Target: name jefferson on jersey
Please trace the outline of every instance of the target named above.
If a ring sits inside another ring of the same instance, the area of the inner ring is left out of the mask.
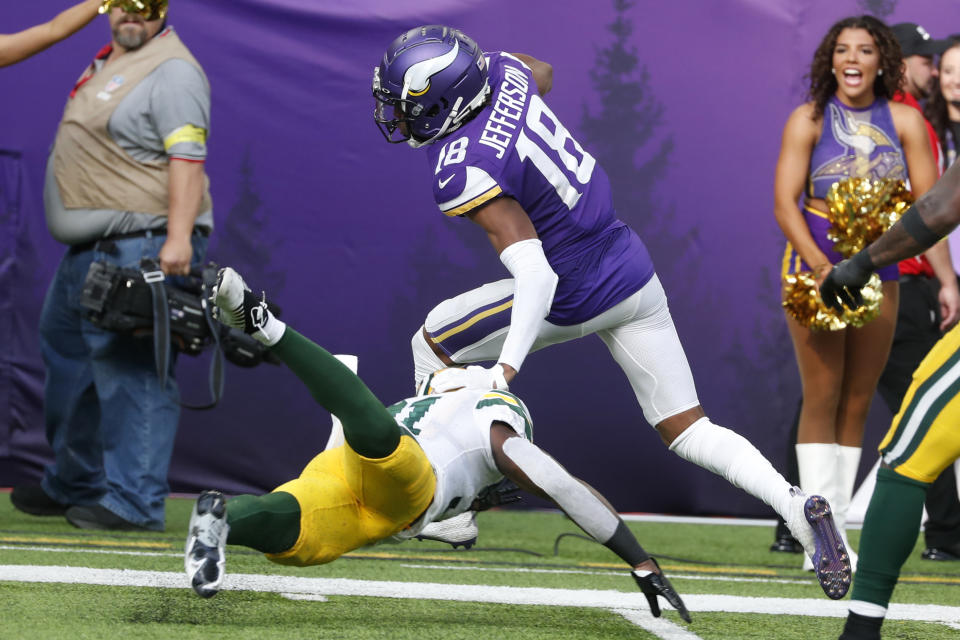
[[[531,69],[509,53],[497,52],[488,54],[489,79],[492,89],[490,103],[459,129],[425,148],[432,171],[435,202],[443,213],[452,217],[465,215],[501,196],[515,199],[530,218],[548,261],[559,279],[548,321],[562,325],[576,325],[606,310],[638,291],[653,275],[653,263],[638,236],[616,217],[609,180],[605,172],[554,114],[539,95]]]
[[[529,89],[529,82],[524,74],[516,67],[507,65],[504,69],[504,78],[492,107],[493,111],[488,117],[478,142],[496,150],[496,159],[502,159],[519,125]]]

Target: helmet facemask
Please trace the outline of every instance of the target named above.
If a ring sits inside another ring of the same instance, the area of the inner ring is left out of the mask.
[[[423,107],[415,101],[394,96],[388,89],[382,88],[379,79],[380,67],[374,68],[373,92],[376,102],[375,106],[374,119],[385,139],[390,143],[399,143],[411,140],[413,121],[422,113]]]

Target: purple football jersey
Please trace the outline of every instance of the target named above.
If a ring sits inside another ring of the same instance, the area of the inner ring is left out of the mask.
[[[560,278],[548,320],[559,325],[579,324],[599,314],[633,294],[650,279],[655,271],[648,253],[638,236],[615,216],[609,179],[593,157],[570,135],[538,94],[530,69],[516,58],[503,52],[487,55],[492,93],[489,105],[459,129],[427,148],[429,165],[434,169],[433,192],[440,210],[449,217],[464,215],[494,198],[504,196],[516,199],[533,222],[549,263]]]

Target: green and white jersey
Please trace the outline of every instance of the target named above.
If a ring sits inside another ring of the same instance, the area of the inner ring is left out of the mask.
[[[490,444],[490,427],[496,421],[506,423],[522,437],[532,440],[532,421],[526,407],[519,398],[508,392],[492,390],[461,390],[453,392],[409,398],[388,407],[398,424],[407,432],[414,436],[426,454],[436,474],[437,484],[433,501],[423,517],[397,536],[403,538],[411,538],[417,535],[427,523],[448,518],[468,510],[474,500],[483,489],[500,481],[503,477],[495,465]]]

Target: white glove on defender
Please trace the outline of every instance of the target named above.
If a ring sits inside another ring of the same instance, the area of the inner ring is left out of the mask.
[[[489,389],[508,390],[508,385],[504,375],[503,368],[499,363],[488,369],[479,365],[469,366],[465,368],[455,367],[442,369],[433,374],[428,393],[441,393],[463,388],[470,389]]]

